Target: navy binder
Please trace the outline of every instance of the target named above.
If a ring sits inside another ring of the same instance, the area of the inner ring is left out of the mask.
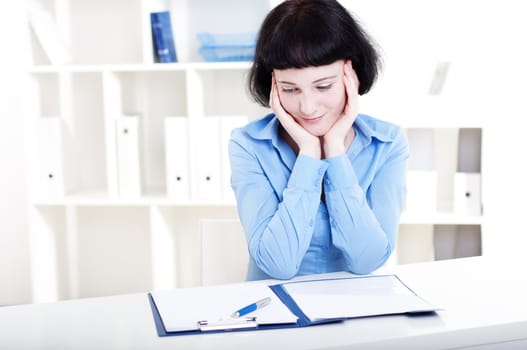
[[[150,13],[153,46],[154,52],[154,61],[157,62],[164,63],[177,62],[177,58],[174,41],[169,10],[168,11],[158,12]]]

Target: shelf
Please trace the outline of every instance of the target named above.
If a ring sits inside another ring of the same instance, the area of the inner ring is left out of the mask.
[[[482,225],[484,221],[484,216],[474,216],[462,214],[437,212],[431,213],[415,213],[403,212],[400,222],[401,225],[411,225],[415,224],[434,225]]]
[[[111,199],[104,192],[78,193],[55,199],[33,199],[32,202],[34,206],[74,206],[78,207],[93,206],[105,207],[122,206],[141,206],[145,207],[152,206],[181,207],[215,207],[236,208],[236,203],[232,201],[184,201],[169,199],[160,191],[152,191],[140,198],[134,199],[129,198],[125,199]],[[437,212],[425,212],[419,213],[406,211],[402,213],[400,224],[405,225],[421,224],[430,225],[481,225],[484,221],[484,217],[464,214]]]
[[[237,206],[234,202],[230,201],[191,201],[185,201],[167,198],[164,194],[147,194],[140,198],[135,199],[131,198],[109,198],[107,194],[102,193],[80,193],[58,198],[39,198],[31,200],[34,206],[72,206],[79,207],[94,206],[103,207],[126,206],[139,206],[143,207],[158,206],[199,208],[214,207],[222,207],[229,208]]]
[[[190,62],[188,63],[161,63],[139,64],[108,64],[86,65],[77,64],[65,65],[37,65],[28,67],[27,71],[32,74],[53,73],[69,72],[76,73],[88,72],[97,73],[108,72],[106,71],[114,72],[169,71],[187,70],[191,69],[198,70],[248,70],[252,62]]]

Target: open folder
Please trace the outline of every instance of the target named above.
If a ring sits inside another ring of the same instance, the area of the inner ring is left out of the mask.
[[[325,279],[304,279],[271,285],[267,285],[264,281],[193,288],[183,288],[149,292],[149,298],[157,330],[159,336],[191,334],[210,332],[244,330],[258,330],[289,327],[301,327],[340,321],[350,318],[409,313],[430,313],[438,309],[416,294],[395,275],[368,275]],[[265,307],[259,308],[243,317],[231,317],[232,313],[241,308],[264,298],[270,298],[271,302]]]

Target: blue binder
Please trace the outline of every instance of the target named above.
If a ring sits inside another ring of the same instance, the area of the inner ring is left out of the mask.
[[[284,328],[306,327],[315,325],[339,322],[355,317],[376,316],[394,314],[410,314],[414,315],[429,314],[434,314],[437,308],[424,301],[418,309],[410,307],[408,308],[403,307],[393,310],[380,311],[376,309],[370,313],[364,314],[360,316],[354,316],[347,314],[343,314],[339,317],[329,317],[312,320],[310,319],[295,300],[288,292],[288,285],[296,284],[323,283],[326,281],[340,281],[345,282],[352,279],[372,279],[386,277],[395,278],[398,285],[407,289],[408,293],[417,299],[423,300],[412,291],[395,275],[372,275],[368,276],[359,276],[340,278],[307,280],[295,281],[272,285],[268,286],[285,306],[297,317],[296,323],[276,323],[258,324],[257,317],[245,317],[236,319],[213,321],[209,322],[205,320],[200,321],[196,319],[197,329],[178,331],[167,331],[164,324],[161,316],[152,294],[148,292],[148,297],[152,312],[157,332],[160,337],[169,336],[213,333],[231,331],[254,331]],[[332,298],[329,294],[327,298]]]
[[[177,58],[174,41],[173,33],[171,24],[170,13],[169,11],[165,11],[161,12],[150,13],[153,46],[154,52],[154,62],[165,63],[177,62]]]

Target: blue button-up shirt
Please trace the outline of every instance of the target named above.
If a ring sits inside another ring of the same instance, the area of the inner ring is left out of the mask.
[[[233,131],[229,145],[231,168],[231,183],[236,196],[238,213],[246,234],[250,258],[247,280],[270,278],[287,279],[297,275],[324,273],[345,270],[359,274],[368,273],[378,268],[387,260],[394,248],[406,190],[405,181],[407,160],[409,155],[407,140],[401,128],[390,123],[360,114],[353,125],[357,135],[346,154],[322,160],[303,155],[297,156],[289,145],[278,136],[279,121],[273,113]]]

